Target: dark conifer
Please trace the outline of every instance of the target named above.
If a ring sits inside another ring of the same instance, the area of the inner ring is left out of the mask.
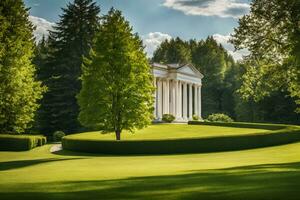
[[[91,0],[76,0],[72,3],[69,3],[66,8],[63,8],[63,13],[60,17],[60,20],[54,28],[54,31],[50,31],[48,46],[49,55],[44,64],[45,66],[39,72],[40,77],[44,80],[48,87],[48,91],[43,100],[39,119],[42,123],[41,130],[43,133],[50,134],[57,130],[61,130],[67,133],[72,133],[80,130],[80,126],[77,119],[79,111],[77,103],[76,96],[79,92],[81,88],[79,78],[81,75],[81,67],[83,59],[83,56],[87,56],[92,46],[94,37],[99,27],[99,16],[100,8]],[[46,78],[43,74],[47,74]]]

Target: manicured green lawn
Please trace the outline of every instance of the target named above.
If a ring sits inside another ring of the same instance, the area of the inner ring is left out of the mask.
[[[203,125],[195,125],[195,126],[183,124],[171,124],[173,125],[165,124],[158,125],[152,125],[147,128],[140,130],[136,131],[135,133],[131,133],[127,131],[122,131],[122,140],[153,140],[151,139],[157,140],[164,139],[187,138],[194,138],[211,137],[228,136],[239,135],[243,135],[257,133],[262,133],[268,131],[263,129],[240,128],[230,127],[223,127]],[[101,134],[101,132],[89,132],[87,133],[75,134],[67,137],[71,138],[95,140],[115,140],[115,134]]]
[[[241,200],[250,200],[267,199],[278,200],[299,199],[300,193],[300,142],[281,146],[241,151],[216,153],[176,155],[144,156],[117,156],[82,154],[63,151],[58,154],[53,154],[49,152],[51,145],[40,147],[27,152],[0,152],[0,200],[44,199],[55,200],[59,199],[78,200],[86,199],[90,200],[97,199],[161,199],[165,200],[182,199],[208,200],[212,199]]]

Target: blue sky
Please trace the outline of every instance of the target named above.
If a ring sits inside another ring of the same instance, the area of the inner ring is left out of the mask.
[[[212,35],[230,51],[237,60],[244,52],[233,52],[233,47],[226,42],[229,38],[229,34],[233,32],[233,28],[237,26],[238,18],[249,11],[249,0],[96,0],[100,6],[102,15],[106,13],[112,6],[122,11],[124,15],[133,27],[134,31],[138,33],[143,38],[147,53],[150,56],[159,43],[165,39],[178,36],[184,39],[203,39],[210,35]],[[30,13],[32,22],[37,26],[36,36],[40,38],[42,34],[47,34],[47,29],[51,29],[52,24],[59,20],[59,16],[62,12],[60,7],[65,7],[68,2],[74,0],[25,0],[26,6],[31,7]]]

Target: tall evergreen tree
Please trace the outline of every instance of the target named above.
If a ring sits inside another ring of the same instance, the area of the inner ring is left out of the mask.
[[[30,127],[30,124],[33,120],[35,112],[39,106],[37,102],[40,99],[45,88],[41,86],[41,82],[35,80],[35,68],[32,64],[32,57],[34,49],[33,29],[34,29],[28,18],[28,10],[25,6],[22,0],[17,0],[13,1],[9,0],[1,0],[0,3],[0,78],[1,82],[0,87],[0,132],[5,133],[9,132],[16,133],[20,133]]]
[[[42,102],[39,119],[41,122],[41,132],[48,134],[51,134],[53,131],[60,130],[70,133],[76,132],[80,129],[80,125],[77,119],[79,112],[76,96],[79,92],[81,88],[79,78],[81,75],[81,67],[83,59],[83,56],[87,56],[92,46],[95,35],[99,27],[99,16],[100,8],[91,0],[74,0],[74,2],[67,5],[67,8],[63,8],[63,13],[60,20],[50,33],[48,44],[48,54],[47,58],[39,70],[39,75],[45,82],[49,89]]]
[[[80,108],[79,120],[85,126],[102,130],[104,132],[115,132],[117,140],[120,140],[122,130],[130,130],[139,129],[144,127],[150,123],[153,117],[153,92],[154,92],[151,69],[145,54],[142,42],[138,35],[132,33],[132,29],[122,15],[120,11],[111,9],[108,14],[104,16],[102,24],[98,34],[97,34],[95,47],[91,53],[90,59],[86,59],[83,66],[82,85],[82,89],[78,97]]]

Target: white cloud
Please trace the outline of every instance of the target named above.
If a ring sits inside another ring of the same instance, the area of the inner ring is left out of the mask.
[[[229,42],[231,36],[229,35],[214,34],[213,37],[216,41],[224,47],[233,57],[236,61],[239,60],[243,59],[243,56],[249,55],[249,51],[246,49],[244,49],[236,51],[235,50],[234,46],[230,43]]]
[[[34,35],[36,39],[36,41],[40,41],[42,39],[43,35],[46,37],[49,35],[49,30],[53,30],[53,25],[54,27],[55,23],[50,22],[42,18],[37,17],[33,16],[29,16],[29,20],[33,23],[34,26],[36,26],[36,30],[34,31]]]
[[[166,40],[170,40],[172,37],[169,35],[164,33],[158,32],[151,32],[147,35],[142,37],[143,39],[144,45],[146,46],[145,48],[146,54],[147,52],[148,57],[152,57],[154,52],[159,45],[164,41]]]
[[[187,15],[195,15],[210,16],[229,17],[238,18],[249,12],[250,5],[244,1],[240,0],[165,0],[163,4],[165,6],[182,12],[186,14]]]

